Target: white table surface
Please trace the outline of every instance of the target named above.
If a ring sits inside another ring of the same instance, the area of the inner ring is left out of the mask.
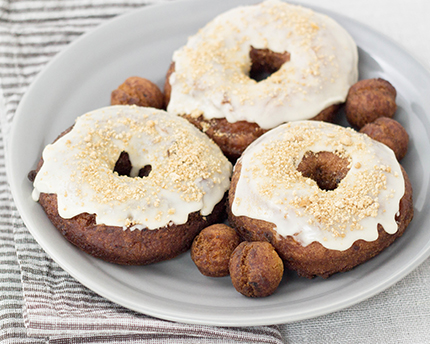
[[[360,0],[356,1],[346,0],[327,0],[323,1],[313,0],[304,0],[297,2],[304,5],[310,5],[323,7],[356,20],[387,36],[405,49],[424,65],[430,68],[430,1],[424,0]]]

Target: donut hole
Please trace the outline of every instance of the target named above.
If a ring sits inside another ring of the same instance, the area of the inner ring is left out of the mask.
[[[251,64],[249,75],[250,78],[258,82],[268,78],[269,77],[280,69],[284,63],[290,61],[290,53],[286,52],[280,53],[273,52],[272,50],[266,49],[257,49],[251,46],[249,56],[250,56]]]
[[[315,153],[311,151],[306,152],[298,166],[297,169],[304,177],[309,178],[315,181],[320,189],[327,191],[335,190],[341,181],[348,173],[350,161],[347,157],[342,157],[335,153],[326,151],[322,151]]]
[[[140,169],[138,173],[138,177],[144,178],[142,177],[148,177],[150,173],[152,170],[152,166],[150,165],[146,165]]]
[[[118,175],[131,177],[131,172],[133,167],[130,160],[128,152],[122,151],[114,167],[114,172],[118,173]],[[150,173],[152,170],[152,166],[150,165],[146,165],[139,169],[137,176],[142,178],[144,177],[148,177]]]

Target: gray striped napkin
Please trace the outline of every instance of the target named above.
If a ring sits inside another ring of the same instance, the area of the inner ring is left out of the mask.
[[[156,319],[125,309],[102,298],[73,279],[45,254],[24,226],[12,199],[6,176],[5,159],[5,145],[16,108],[29,85],[50,59],[74,39],[117,15],[161,0],[0,0],[0,266],[0,344],[85,343],[282,343],[308,344],[357,343],[363,344],[388,343],[430,343],[430,259],[389,289],[361,303],[338,312],[286,325],[245,328],[225,328],[186,325]],[[430,61],[430,51],[427,44],[430,28],[428,17],[430,2],[423,0],[413,0],[406,2],[399,0],[365,0],[353,2],[332,0],[324,2],[324,8],[342,12],[368,24],[372,24],[407,46],[424,62]],[[321,5],[319,0],[296,0],[305,4]]]
[[[63,270],[40,248],[24,225],[14,205],[6,179],[5,166],[5,143],[18,104],[33,79],[53,56],[78,36],[117,15],[142,6],[163,0],[144,1],[94,0],[62,0],[24,1],[0,0],[0,105],[2,134],[0,138],[0,287],[0,341],[11,343],[241,343],[283,343],[281,334],[277,326],[267,326],[244,328],[224,328],[176,323],[157,319],[125,309],[99,296],[79,283]]]

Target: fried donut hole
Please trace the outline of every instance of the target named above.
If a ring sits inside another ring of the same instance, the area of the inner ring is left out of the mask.
[[[359,81],[350,88],[348,93],[345,105],[345,112],[348,122],[355,128],[360,129],[365,125],[374,121],[380,117],[385,117],[392,118],[397,109],[396,100],[396,89],[386,80],[379,78],[377,79],[368,79]]]
[[[159,109],[164,109],[164,95],[158,86],[149,80],[136,76],[127,78],[117,89],[111,92],[111,105],[135,105],[145,107],[151,107]]]
[[[382,143],[383,143],[393,150],[395,154],[398,161],[402,160],[406,154],[408,149],[409,136],[407,132],[403,126],[398,122],[393,119],[384,117],[380,117],[373,122],[365,125],[359,132],[366,134],[373,139]]]
[[[236,290],[245,296],[255,298],[268,296],[274,293],[278,287],[282,279],[284,270],[283,262],[271,244],[267,242],[260,241],[250,242],[244,241],[235,249],[230,259],[229,267],[232,283]]]
[[[195,238],[191,247],[191,257],[200,272],[204,275],[210,277],[221,277],[229,275],[229,263],[230,257],[235,248],[239,245],[240,240],[238,235],[234,229],[224,224],[214,224],[202,230],[196,238]]]

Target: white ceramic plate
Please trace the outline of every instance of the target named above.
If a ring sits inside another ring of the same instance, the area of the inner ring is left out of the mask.
[[[409,152],[403,162],[415,190],[415,218],[403,237],[376,258],[347,273],[337,275],[327,280],[318,279],[310,280],[298,278],[292,274],[287,274],[276,293],[268,298],[249,299],[236,292],[228,277],[218,279],[203,277],[195,267],[187,253],[174,260],[144,267],[126,267],[113,265],[88,256],[67,242],[51,224],[40,206],[31,199],[32,184],[27,180],[27,173],[35,167],[45,145],[49,143],[63,130],[71,125],[76,117],[86,112],[109,104],[111,91],[131,75],[139,75],[152,80],[161,86],[174,50],[184,44],[187,38],[217,14],[240,4],[261,1],[227,0],[189,0],[148,7],[117,18],[76,40],[53,59],[34,82],[22,100],[16,113],[8,147],[8,174],[16,204],[25,223],[38,242],[56,262],[84,285],[110,300],[131,309],[160,318],[189,323],[229,326],[259,325],[291,322],[330,313],[361,301],[384,290],[408,274],[430,255],[429,207],[430,135],[430,75],[422,66],[396,45],[363,25],[322,9],[317,10],[329,14],[350,32],[359,46],[361,78],[380,77],[388,79],[398,90],[398,111],[395,118],[405,126],[411,137]]]

